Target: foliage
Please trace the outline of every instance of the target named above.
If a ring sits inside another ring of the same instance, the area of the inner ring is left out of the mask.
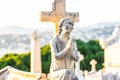
[[[88,42],[84,42],[80,40],[76,40],[78,48],[78,51],[80,51],[80,53],[84,55],[84,60],[82,60],[80,64],[81,64],[80,67],[82,70],[89,70],[90,72],[91,69],[90,62],[93,58],[94,59],[97,61],[97,67],[96,65],[97,70],[104,68],[103,67],[104,58],[104,54],[103,50],[99,44],[99,41],[97,40],[89,40]]]
[[[41,48],[42,58],[42,71],[45,73],[49,73],[49,71],[51,60],[51,54],[50,45],[47,45]]]
[[[8,53],[10,54],[6,54],[1,58],[0,59],[0,69],[5,68],[3,67],[10,65],[8,66],[12,66],[18,69],[25,71],[30,71],[30,53],[20,53],[22,54]]]
[[[84,42],[78,39],[77,41],[76,39],[78,50],[79,52],[80,50],[80,53],[84,55],[84,60],[82,60],[80,64],[81,64],[80,66],[82,70],[90,70],[91,68],[90,64],[89,64],[92,59],[98,60],[97,61],[98,63],[96,67],[97,69],[98,70],[104,67],[102,66],[104,65],[102,65],[104,61],[104,53],[99,44],[99,41],[95,40],[91,40],[87,42]],[[13,53],[5,54],[4,56],[0,58],[0,69],[4,68],[4,67],[9,65],[21,70],[26,71],[30,71],[30,52],[25,53],[17,54]],[[48,73],[49,71],[51,60],[51,54],[50,47],[51,46],[47,45],[41,48],[42,64],[42,72],[44,73]]]

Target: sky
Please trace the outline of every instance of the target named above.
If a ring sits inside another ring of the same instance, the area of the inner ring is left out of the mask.
[[[52,23],[44,23],[39,21],[40,11],[51,11],[52,9],[52,1],[54,0],[0,0],[0,28],[3,27],[11,25],[15,25],[27,28],[43,28],[47,27],[52,28],[50,27],[55,25]],[[95,24],[101,22],[109,22],[120,21],[120,0],[66,0],[66,12],[79,12],[80,18],[79,18],[80,20],[78,24],[78,26],[85,26]]]

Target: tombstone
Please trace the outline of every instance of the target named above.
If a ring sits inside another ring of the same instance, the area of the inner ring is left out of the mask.
[[[83,60],[84,56],[82,55],[80,55],[80,58],[78,62],[75,62],[75,72],[79,80],[85,80],[83,76],[83,73],[80,69],[80,62]],[[80,53],[79,52],[79,54],[80,54]]]
[[[93,58],[90,62],[91,68],[91,72],[96,72],[96,67],[97,61],[94,59]]]
[[[33,31],[32,35],[31,36],[31,72],[36,73],[42,73],[41,60],[40,49],[40,45],[39,32],[37,31]]]
[[[89,73],[86,69],[84,73],[85,73],[85,80],[102,80],[102,76],[101,71],[98,71],[97,73],[96,68],[97,60],[96,62],[93,58],[90,62],[90,63],[92,67],[91,66],[91,71]]]
[[[120,37],[120,31],[118,27],[115,27],[115,28],[112,33],[112,34],[109,38],[105,39],[106,38],[100,38],[100,44],[101,46],[104,50],[104,62],[105,60],[104,65],[105,63],[104,67],[105,65],[105,70],[107,71],[109,67],[109,63],[110,64],[111,70],[111,72],[119,72],[120,70],[120,60],[119,62],[120,58],[120,40],[119,35]]]
[[[41,73],[37,74],[39,73],[34,73],[22,71],[14,68],[10,66],[8,66],[0,70],[0,80],[47,80],[46,75],[42,73],[40,74]]]
[[[66,12],[65,0],[54,0],[52,4],[52,11],[42,11],[40,14],[40,21],[45,21],[50,22],[51,21],[55,23],[54,33],[54,37],[56,35],[58,28],[58,23],[60,19],[65,18],[70,18],[75,21],[78,22],[79,20],[79,13],[74,12],[76,13],[70,12]]]

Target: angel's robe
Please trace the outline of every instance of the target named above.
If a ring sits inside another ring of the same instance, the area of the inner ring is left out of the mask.
[[[50,80],[77,80],[77,77],[76,77],[74,68],[75,64],[74,66],[75,61],[78,61],[80,57],[79,58],[79,54],[77,48],[77,47],[76,43],[73,39],[71,47],[69,50],[64,50],[64,49],[66,46],[66,42],[65,42],[61,40],[57,37],[55,38],[50,41],[51,55],[52,55],[51,58],[50,74]]]

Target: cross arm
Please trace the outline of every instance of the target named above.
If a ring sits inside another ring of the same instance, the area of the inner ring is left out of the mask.
[[[66,14],[66,18],[70,18],[74,20],[75,22],[79,22],[79,13],[73,12],[67,12]]]
[[[53,13],[54,12],[48,11],[49,12],[43,11],[39,14],[41,15],[39,20],[41,21],[52,22],[54,19],[55,17]]]

